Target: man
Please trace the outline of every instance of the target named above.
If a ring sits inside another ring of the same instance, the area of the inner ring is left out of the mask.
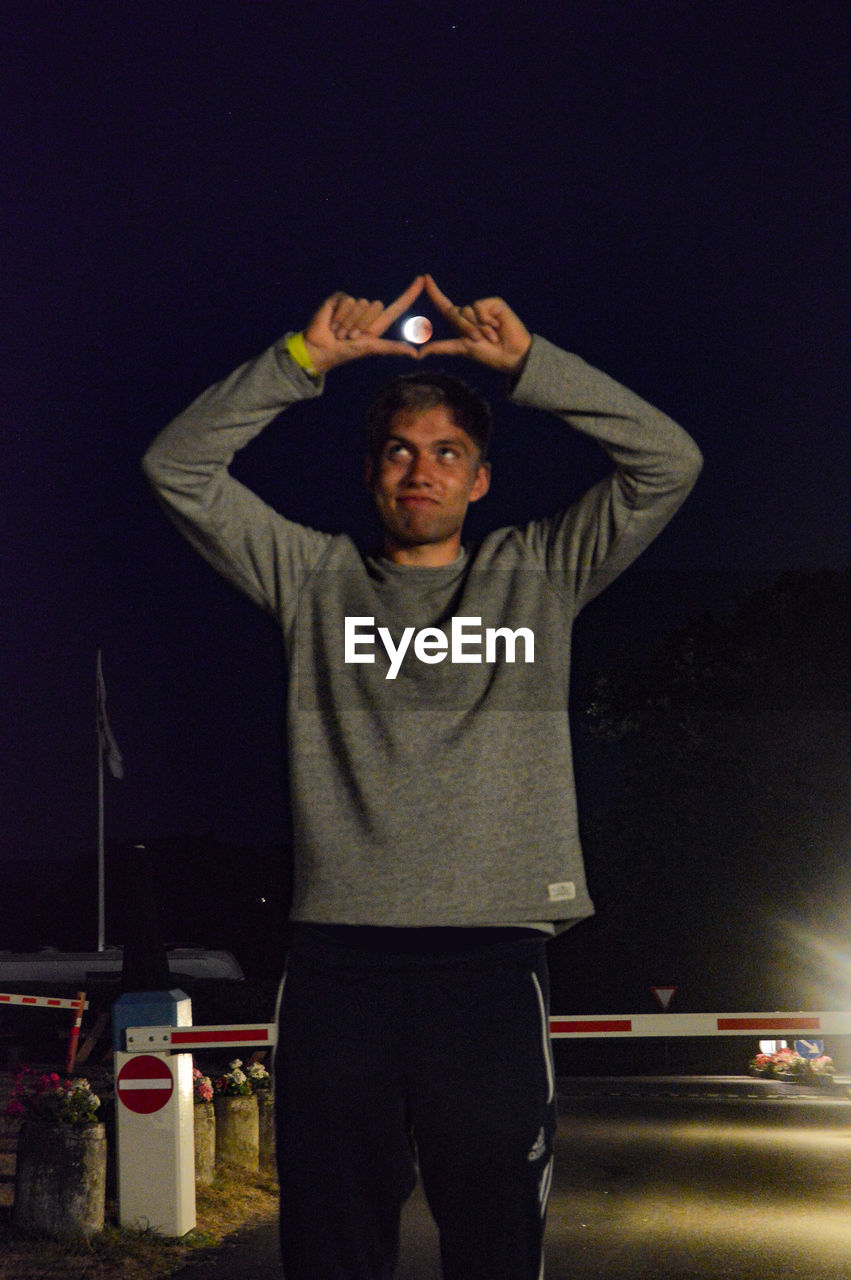
[[[504,301],[495,297],[457,308],[426,274],[389,306],[335,293],[306,325],[205,393],[158,438],[145,458],[146,471],[172,518],[213,565],[279,620],[288,663],[288,742],[296,862],[290,950],[281,1006],[276,1088],[282,1253],[287,1280],[375,1280],[392,1277],[398,1249],[399,1213],[419,1171],[439,1232],[445,1280],[535,1280],[543,1274],[542,1247],[555,1124],[545,939],[592,912],[579,846],[567,710],[571,626],[577,611],[640,554],[682,503],[701,468],[697,447],[671,420],[584,362],[531,334]],[[230,459],[290,403],[321,394],[325,375],[350,360],[386,354],[420,359],[432,354],[463,356],[507,375],[513,401],[548,410],[600,443],[614,462],[613,473],[558,516],[490,533],[477,548],[461,543],[465,511],[488,492],[489,410],[478,395],[445,374],[395,380],[370,410],[366,478],[382,526],[383,550],[364,556],[346,535],[331,536],[287,521],[228,475]],[[384,334],[424,290],[457,335],[417,350]]]

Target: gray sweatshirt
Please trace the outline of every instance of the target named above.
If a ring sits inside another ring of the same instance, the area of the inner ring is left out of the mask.
[[[203,394],[162,432],[145,456],[144,470],[173,521],[213,566],[278,620],[283,634],[288,674],[287,726],[295,859],[293,920],[400,927],[513,925],[551,921],[560,929],[592,913],[579,839],[568,716],[571,628],[578,611],[626,568],[663,528],[689,492],[701,468],[700,454],[692,440],[669,418],[585,362],[535,336],[524,370],[510,394],[515,402],[551,411],[604,447],[615,470],[563,513],[519,527],[498,529],[445,568],[414,568],[362,553],[347,535],[328,535],[288,521],[228,474],[230,460],[290,403],[321,394],[322,380],[309,378],[291,359],[282,341]]]

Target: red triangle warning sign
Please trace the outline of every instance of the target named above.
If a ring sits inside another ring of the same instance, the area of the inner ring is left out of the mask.
[[[674,986],[652,986],[651,990],[655,998],[663,1011],[667,1011],[677,988]]]

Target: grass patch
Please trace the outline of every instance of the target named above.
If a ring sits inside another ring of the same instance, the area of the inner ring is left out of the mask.
[[[198,1251],[217,1247],[238,1230],[272,1221],[277,1216],[277,1183],[273,1175],[247,1173],[229,1166],[218,1166],[214,1185],[196,1188],[196,1229],[179,1239],[163,1238],[150,1230],[132,1231],[116,1225],[117,1206],[107,1205],[107,1224],[103,1232],[84,1240],[68,1241],[26,1238],[12,1227],[10,1209],[3,1210],[0,1219],[0,1277],[4,1280],[117,1280],[158,1280],[180,1270]]]

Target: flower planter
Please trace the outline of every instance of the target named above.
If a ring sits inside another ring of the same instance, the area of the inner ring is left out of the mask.
[[[196,1185],[209,1185],[213,1183],[215,1172],[216,1142],[216,1123],[213,1102],[195,1102],[194,1107],[194,1131],[195,1177]]]
[[[779,1050],[775,1054],[759,1053],[750,1063],[749,1072],[759,1077],[773,1080],[778,1083],[831,1090],[835,1085],[833,1060],[828,1055],[822,1054],[815,1058],[804,1058],[796,1052],[787,1048]]]
[[[254,1095],[232,1097],[220,1095],[215,1098],[215,1150],[217,1163],[225,1162],[255,1172],[259,1170],[259,1119],[257,1099]]]
[[[256,1091],[259,1117],[259,1166],[261,1171],[274,1173],[276,1169],[274,1107],[272,1091],[264,1089]]]
[[[48,1124],[27,1118],[22,1125],[18,1138],[14,1206],[14,1224],[25,1233],[61,1237],[86,1236],[103,1230],[106,1176],[106,1130],[102,1123],[76,1125],[60,1123]]]

